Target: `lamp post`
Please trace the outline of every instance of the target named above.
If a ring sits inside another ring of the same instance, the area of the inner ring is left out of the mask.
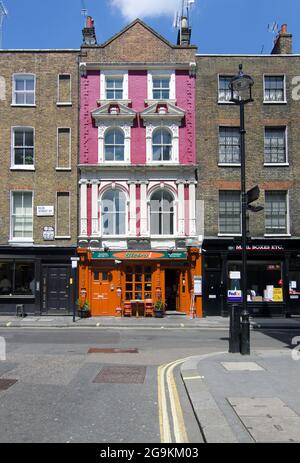
[[[241,169],[241,189],[242,221],[242,281],[242,313],[241,336],[241,353],[244,355],[250,354],[250,341],[249,318],[249,313],[247,307],[247,233],[247,204],[246,181],[245,141],[245,123],[244,110],[246,104],[253,101],[252,96],[252,89],[254,82],[250,76],[244,74],[242,64],[239,64],[239,74],[230,80],[231,101],[240,106],[240,147]]]

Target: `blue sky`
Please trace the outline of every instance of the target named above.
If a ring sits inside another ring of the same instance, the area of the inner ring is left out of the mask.
[[[193,29],[192,42],[198,46],[199,53],[262,53],[269,53],[272,47],[273,36],[268,30],[268,24],[275,21],[280,25],[287,22],[289,31],[293,33],[294,53],[300,53],[300,30],[299,26],[300,8],[300,0],[195,0],[192,17],[192,25]],[[81,16],[82,0],[3,0],[9,12],[9,16],[5,20],[3,28],[3,48],[78,48],[81,43],[81,30],[83,26],[83,17]],[[176,42],[176,32],[172,26],[174,15],[179,0],[85,0],[88,13],[94,17],[96,25],[97,37],[99,43],[103,42],[130,22],[132,18],[139,14],[143,20],[172,42]]]

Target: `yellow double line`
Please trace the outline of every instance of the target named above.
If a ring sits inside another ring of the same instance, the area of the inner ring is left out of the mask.
[[[174,377],[174,368],[186,361],[189,358],[185,358],[163,365],[158,368],[158,397],[159,417],[161,441],[163,443],[172,443],[173,441],[168,410],[168,405],[166,385],[167,385],[171,412],[174,438],[176,443],[188,443],[188,438],[184,421],[182,409],[179,398],[179,396]]]

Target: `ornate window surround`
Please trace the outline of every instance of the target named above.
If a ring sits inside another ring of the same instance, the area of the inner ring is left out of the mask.
[[[128,237],[129,229],[128,219],[129,215],[129,195],[128,190],[125,186],[120,183],[117,184],[109,182],[104,186],[102,187],[98,193],[98,200],[99,222],[99,236],[106,239],[115,238],[121,238]],[[111,190],[117,190],[121,192],[125,195],[125,202],[126,206],[125,219],[125,235],[103,235],[102,214],[102,199],[105,193]]]
[[[178,236],[178,193],[174,187],[164,182],[159,183],[151,185],[147,192],[147,211],[148,231],[151,237],[152,238],[157,239],[174,238]],[[173,198],[174,213],[173,218],[174,223],[173,224],[174,233],[171,235],[157,235],[151,234],[150,230],[151,224],[151,199],[154,193],[161,190],[164,190],[171,194]]]
[[[121,165],[125,165],[130,164],[131,131],[131,127],[129,123],[125,121],[124,122],[114,121],[109,121],[105,122],[101,122],[98,126],[98,164]],[[124,161],[105,161],[105,138],[106,132],[112,128],[116,128],[121,130],[124,135]]]
[[[144,123],[146,127],[146,158],[147,164],[157,165],[166,164],[179,164],[179,126],[172,121],[162,120],[157,123],[145,121]],[[152,140],[153,134],[155,130],[160,128],[165,129],[171,133],[172,137],[172,153],[170,161],[153,161],[152,148]]]

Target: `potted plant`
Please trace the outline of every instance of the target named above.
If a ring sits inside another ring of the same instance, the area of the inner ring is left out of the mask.
[[[79,301],[78,304],[78,314],[79,318],[86,318],[90,317],[90,307],[88,301],[86,300],[82,305]]]
[[[156,318],[162,318],[164,317],[165,303],[161,300],[159,300],[155,303],[154,308],[154,314]]]

